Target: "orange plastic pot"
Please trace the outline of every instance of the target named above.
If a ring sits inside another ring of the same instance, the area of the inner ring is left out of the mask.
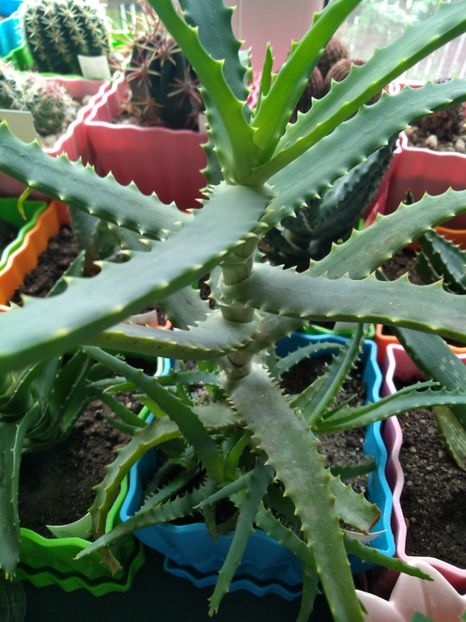
[[[49,206],[38,219],[36,225],[26,234],[23,245],[14,252],[10,256],[4,269],[0,275],[0,305],[6,305],[18,287],[22,285],[27,274],[37,266],[40,254],[46,249],[50,238],[58,234],[61,225],[70,223],[66,205],[57,201],[52,201]]]
[[[394,335],[388,334],[383,332],[384,326],[381,324],[377,324],[376,326],[374,339],[377,345],[377,353],[378,363],[382,365],[386,357],[386,352],[389,345],[400,345],[399,341]],[[457,355],[466,354],[466,347],[461,347],[453,345],[449,345],[450,349]]]

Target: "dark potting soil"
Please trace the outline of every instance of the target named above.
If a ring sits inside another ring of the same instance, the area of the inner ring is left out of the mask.
[[[382,266],[383,271],[386,277],[390,280],[396,280],[404,274],[408,273],[410,281],[415,284],[420,285],[428,284],[416,271],[415,260],[416,254],[414,250],[406,248],[396,254]]]
[[[17,228],[10,224],[0,219],[0,255],[4,249],[14,240],[18,232]]]
[[[75,521],[87,512],[94,499],[93,487],[103,479],[105,466],[113,461],[116,455],[116,448],[128,442],[129,437],[114,428],[107,420],[110,410],[100,402],[93,402],[75,425],[65,442],[45,451],[30,453],[23,455],[21,466],[19,501],[19,509],[21,525],[32,529],[45,536],[52,536],[45,526],[65,524]]]
[[[400,453],[400,461],[404,474],[405,482],[401,498],[401,504],[408,527],[406,549],[408,554],[437,557],[462,568],[466,568],[466,475],[454,462],[439,437],[438,429],[432,412],[428,409],[421,409],[405,413],[399,420],[403,433],[403,443]]]
[[[21,294],[24,294],[35,297],[45,297],[72,262],[79,255],[79,248],[75,239],[69,226],[65,225],[61,227],[59,235],[50,239],[47,249],[40,255],[37,267],[27,275],[22,286],[16,290],[11,300],[18,305],[22,305]]]
[[[342,432],[323,435],[319,436],[320,446],[320,452],[326,456],[328,466],[339,465],[353,465],[365,462],[363,450],[364,434],[364,429],[358,428]],[[323,374],[330,357],[323,357],[318,359],[305,359],[296,365],[283,375],[282,383],[285,393],[294,394],[300,393],[318,377]],[[362,378],[362,365],[358,364],[344,383],[335,401],[335,405],[340,404],[352,397],[350,405],[363,404],[367,394]],[[364,492],[367,484],[367,477],[358,477],[351,480],[352,487],[359,492]]]

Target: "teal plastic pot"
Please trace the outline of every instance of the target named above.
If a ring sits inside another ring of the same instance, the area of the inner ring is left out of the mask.
[[[165,557],[165,569],[176,576],[185,578],[198,587],[214,585],[231,542],[231,535],[220,536],[216,541],[212,540],[203,522],[185,525],[158,525],[134,532],[136,537]],[[261,531],[256,531],[251,535],[241,564],[232,583],[230,591],[245,589],[260,597],[274,593],[291,601],[300,595],[302,576],[302,566],[300,561],[284,547]],[[381,423],[376,423],[367,428],[364,445],[365,454],[375,458],[375,469],[368,477],[368,498],[378,505],[382,515],[372,530],[381,533],[370,544],[386,555],[393,556],[395,549],[393,535],[390,524],[392,509],[392,494],[385,476],[387,454],[381,433]],[[138,510],[142,501],[144,484],[150,477],[156,465],[156,454],[151,450],[131,469],[129,491],[121,509],[121,519],[126,520]],[[369,402],[379,400],[382,376],[376,360],[376,347],[373,341],[365,341],[363,357],[364,367],[363,376]],[[281,340],[278,345],[278,352],[282,355],[313,342],[329,342],[329,352],[333,343],[345,343],[343,338],[326,335],[316,336],[294,333],[291,337]],[[357,573],[369,569],[369,565],[355,558],[352,562],[353,573]]]

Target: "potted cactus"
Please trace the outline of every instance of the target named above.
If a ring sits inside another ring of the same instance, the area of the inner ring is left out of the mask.
[[[106,562],[113,562],[108,546],[130,529],[184,517],[201,510],[212,531],[218,529],[216,503],[226,497],[233,503],[232,542],[210,601],[211,614],[216,612],[229,587],[255,525],[260,524],[303,561],[303,589],[298,621],[308,620],[319,584],[336,622],[363,622],[364,616],[347,560],[348,553],[424,578],[426,573],[399,560],[380,555],[366,543],[369,518],[365,501],[337,483],[318,450],[320,436],[382,420],[416,405],[464,407],[466,392],[451,376],[443,389],[429,382],[369,405],[332,404],[337,388],[350,369],[361,345],[364,321],[381,321],[394,326],[410,327],[425,348],[442,338],[431,333],[466,340],[464,298],[435,287],[421,287],[405,281],[382,282],[373,275],[388,257],[434,225],[466,211],[466,193],[451,191],[440,197],[425,197],[357,232],[301,274],[256,260],[258,238],[383,145],[423,111],[466,99],[466,84],[462,79],[383,96],[374,105],[363,105],[388,82],[426,54],[466,30],[466,1],[440,5],[435,15],[413,28],[362,66],[354,67],[347,79],[334,84],[326,96],[293,124],[287,124],[324,46],[356,4],[350,0],[332,0],[297,45],[273,80],[269,61],[266,65],[255,110],[249,108],[245,75],[227,11],[220,0],[181,0],[183,11],[171,0],[150,1],[188,58],[204,88],[211,143],[223,179],[210,187],[202,209],[188,215],[109,177],[102,178],[80,164],[47,157],[37,146],[23,144],[0,127],[0,168],[33,187],[61,197],[81,211],[141,235],[143,247],[127,251],[127,261],[102,261],[100,274],[91,279],[70,277],[61,293],[0,315],[0,372],[10,372],[35,363],[42,365],[75,347],[139,391],[158,417],[144,428],[125,412],[132,439],[109,468],[91,510],[93,544],[78,555],[81,559],[101,548]],[[283,395],[274,380],[276,372],[269,350],[282,337],[308,320],[351,321],[360,324],[355,335],[318,382],[294,401]],[[105,516],[125,475],[145,450],[161,446],[168,457],[179,456],[180,444],[184,449],[179,475],[186,480],[191,465],[201,477],[179,497],[179,479],[162,482],[162,486],[128,522],[105,535]],[[178,392],[107,352],[120,349],[206,362],[200,385],[217,388],[227,396],[227,410],[209,419],[189,402],[180,385]],[[178,329],[169,332],[123,322],[126,318],[153,304],[161,304]],[[200,300],[190,284],[210,271],[212,291],[220,306],[214,312]],[[229,420],[240,428],[234,443],[221,444],[218,426]],[[220,375],[211,375],[209,365],[214,360],[221,367]]]
[[[201,171],[208,163],[201,145],[207,141],[207,136],[200,126],[200,116],[203,106],[197,80],[184,54],[176,45],[153,12],[148,11],[144,20],[145,32],[135,34],[130,44],[129,58],[123,70],[123,74],[102,98],[86,121],[86,127],[91,153],[91,161],[100,175],[107,175],[110,171],[121,184],[134,182],[143,193],[149,194],[155,191],[161,200],[168,203],[174,201],[181,210],[199,206],[200,191],[206,183]],[[157,163],[154,167],[154,153]]]
[[[84,120],[91,112],[94,105],[100,98],[107,87],[105,82],[76,78],[43,77],[36,74],[15,71],[10,65],[3,65],[0,71],[0,108],[31,112],[38,136],[47,154],[55,156],[65,152],[71,160],[82,158],[85,163],[89,159],[87,139],[84,126]],[[14,196],[22,193],[22,187],[10,177],[1,174],[2,195]]]
[[[34,67],[39,71],[60,74],[82,75],[79,56],[92,57],[106,57],[110,52],[109,37],[101,6],[97,2],[86,0],[26,0],[21,7],[24,29],[24,37],[33,60]],[[107,75],[99,75],[99,79],[111,77]]]

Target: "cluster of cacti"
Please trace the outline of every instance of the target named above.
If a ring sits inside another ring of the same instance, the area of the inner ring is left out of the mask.
[[[342,40],[334,36],[326,45],[317,65],[324,79],[331,68],[338,62],[343,59],[349,58],[349,52],[347,47]]]
[[[451,140],[461,134],[466,118],[464,107],[462,103],[457,104],[453,104],[441,110],[436,111],[415,121],[414,125],[423,136],[427,136],[434,133],[440,140]],[[442,83],[447,80],[436,80],[436,83]]]
[[[184,54],[157,19],[152,17],[148,31],[134,38],[130,45],[131,52],[130,61],[124,71],[131,90],[131,96],[127,108],[131,115],[139,120],[141,125],[154,126],[162,126],[175,129],[191,128],[197,129],[199,116],[203,107],[197,78]],[[151,19],[149,14],[146,19]]]
[[[106,548],[131,530],[203,513],[210,532],[218,533],[216,502],[225,498],[235,506],[230,525],[232,536],[210,603],[210,613],[216,613],[235,575],[252,531],[259,526],[302,560],[303,586],[298,622],[309,620],[317,592],[324,594],[335,622],[363,622],[365,616],[354,585],[348,555],[423,578],[427,575],[397,558],[389,558],[364,542],[379,513],[326,467],[317,436],[367,425],[413,408],[449,405],[454,415],[456,444],[465,454],[466,369],[440,338],[445,336],[466,342],[466,297],[451,294],[438,285],[420,287],[404,279],[384,283],[376,272],[392,255],[441,221],[466,213],[466,190],[431,196],[377,219],[369,228],[357,231],[302,273],[265,263],[257,252],[259,238],[326,191],[423,113],[466,99],[466,80],[456,80],[382,96],[374,106],[361,105],[422,57],[466,31],[466,0],[440,4],[437,12],[354,71],[353,78],[336,85],[326,97],[330,106],[316,105],[290,125],[289,119],[319,54],[356,4],[347,0],[331,0],[292,51],[284,68],[273,76],[270,58],[266,61],[257,108],[250,109],[238,44],[231,27],[231,13],[220,0],[180,0],[154,0],[150,1],[201,79],[212,148],[223,179],[210,187],[201,209],[186,214],[152,196],[140,195],[135,185],[121,186],[110,176],[103,178],[80,163],[46,156],[38,145],[22,143],[0,125],[0,169],[34,189],[60,199],[89,215],[141,236],[141,247],[128,251],[126,262],[101,261],[101,272],[93,278],[67,278],[67,287],[51,298],[28,300],[24,307],[0,314],[0,374],[47,362],[71,350],[79,350],[127,381],[119,385],[141,392],[157,417],[147,425],[115,404],[133,438],[108,468],[90,511],[91,532],[96,541],[77,556],[81,558],[98,548],[109,565],[112,552]],[[430,382],[405,388],[379,402],[356,406],[334,403],[337,388],[353,365],[363,338],[363,323],[372,321],[411,329],[421,356],[436,364],[442,387]],[[349,322],[358,324],[354,338],[342,348],[323,375],[298,396],[285,396],[277,384],[281,369],[270,354],[279,340],[308,321]],[[140,510],[105,536],[106,516],[124,477],[146,450],[163,447],[168,457],[183,449],[175,478],[149,498]],[[188,401],[179,381],[174,389],[107,353],[111,350],[201,361],[209,371],[200,384],[218,387],[226,397],[223,407],[207,410]],[[178,329],[166,331],[134,323],[130,316],[153,304],[160,305]],[[210,272],[212,295],[218,303],[216,310],[200,299],[191,284]],[[0,567],[4,568],[12,529],[0,529]],[[193,469],[203,477],[189,488]],[[329,207],[329,223],[341,208]],[[0,508],[8,512],[5,492]],[[0,447],[7,454],[7,438]]]
[[[38,72],[39,71],[66,74],[82,74],[77,55],[92,56],[100,56],[109,54],[109,44],[107,28],[98,3],[94,0],[27,0],[23,6],[24,35]]]
[[[31,112],[35,128],[40,135],[56,134],[61,130],[66,118],[70,97],[64,88],[60,85],[33,74],[26,74],[26,76],[7,67],[3,67],[0,71],[0,107],[8,109]]]

